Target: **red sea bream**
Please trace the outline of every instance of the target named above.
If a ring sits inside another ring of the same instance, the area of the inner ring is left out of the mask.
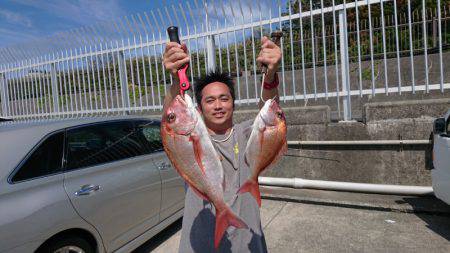
[[[184,94],[184,99],[179,95],[169,104],[163,113],[161,128],[161,134],[164,148],[169,158],[176,169],[181,176],[197,194],[200,197],[212,203],[215,208],[216,218],[215,226],[214,245],[216,249],[219,245],[222,237],[229,226],[233,226],[237,228],[247,228],[246,224],[235,214],[225,202],[223,197],[224,187],[224,178],[223,169],[217,153],[214,148],[203,120],[200,114],[194,106],[192,100],[188,94]]]
[[[272,165],[276,163],[287,150],[287,141],[286,139],[287,129],[285,117],[283,112],[276,101],[272,99],[268,99],[265,103],[263,107],[254,120],[252,131],[245,150],[245,162],[249,165],[251,172],[251,176],[242,186],[238,192],[241,194],[247,192],[249,192],[255,199],[260,207],[261,205],[261,200],[258,181],[258,175]]]

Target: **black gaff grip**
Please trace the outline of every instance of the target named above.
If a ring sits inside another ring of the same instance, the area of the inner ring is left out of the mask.
[[[178,70],[177,72],[179,80],[180,92],[181,95],[184,99],[184,92],[190,88],[190,85],[189,80],[186,73],[189,66],[189,64],[187,63],[179,69]],[[170,40],[171,42],[175,42],[179,44],[181,44],[179,38],[178,29],[179,28],[175,26],[171,26],[167,28],[167,32]]]

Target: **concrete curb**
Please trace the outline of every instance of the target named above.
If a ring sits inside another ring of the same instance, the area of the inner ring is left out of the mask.
[[[381,211],[401,212],[406,213],[422,213],[445,216],[450,216],[450,206],[432,196],[423,197],[373,194],[367,194],[343,192],[339,192],[315,190],[297,189],[277,187],[273,187],[261,186],[261,197],[265,199],[319,205],[334,206],[346,208],[374,210]]]

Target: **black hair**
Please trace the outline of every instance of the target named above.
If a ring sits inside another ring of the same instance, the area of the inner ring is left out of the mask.
[[[209,72],[204,76],[199,77],[194,79],[195,89],[195,97],[196,101],[199,106],[201,105],[202,94],[202,90],[209,84],[215,82],[219,82],[224,84],[228,87],[234,103],[235,99],[234,82],[232,78],[229,73],[223,72],[218,71],[220,70],[214,70],[216,71],[211,71]]]

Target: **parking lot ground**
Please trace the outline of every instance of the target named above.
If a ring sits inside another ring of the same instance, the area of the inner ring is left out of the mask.
[[[433,197],[417,197],[353,193],[311,190],[303,190],[269,187],[264,187],[262,191],[264,197],[261,209],[261,217],[267,244],[269,252],[428,252],[450,252],[450,207]],[[137,253],[144,252],[177,252],[180,238],[181,226],[181,219],[136,250]]]

